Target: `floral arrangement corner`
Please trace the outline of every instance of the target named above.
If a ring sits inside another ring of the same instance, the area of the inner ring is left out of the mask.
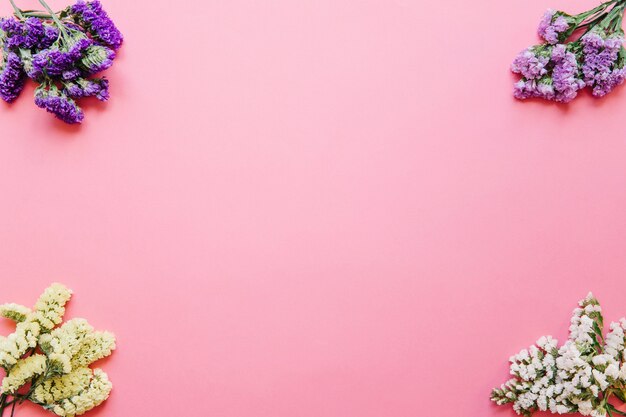
[[[103,102],[109,99],[109,82],[105,77],[93,77],[112,66],[117,51],[123,43],[123,36],[103,8],[99,0],[79,0],[73,5],[55,13],[44,0],[38,0],[45,10],[23,10],[17,7],[14,0],[10,0],[14,10],[14,16],[0,19],[0,48],[2,55],[0,62],[0,98],[9,103],[15,101],[23,90],[27,77],[38,84],[35,93],[35,104],[68,124],[82,123],[85,114],[75,100],[86,97],[95,97]]]
[[[518,99],[538,98],[565,103],[572,101],[582,89],[589,87],[593,96],[603,97],[626,80],[626,51],[623,46],[624,36],[622,24],[626,0],[609,0],[590,10],[574,15],[550,9],[545,13],[539,24],[537,32],[543,43],[531,46],[519,53],[511,65],[511,70],[522,77],[514,85],[514,97]]]
[[[498,405],[512,404],[514,410],[517,414],[529,417],[536,412],[547,411],[556,414],[578,413],[584,416],[601,417],[626,416],[626,412],[620,410],[618,402],[626,402],[626,353],[625,344],[626,318],[610,324],[608,334],[604,335],[602,310],[597,299],[590,292],[587,297],[581,300],[572,315],[568,339],[559,348],[558,341],[550,336],[543,336],[533,345],[510,357],[510,373],[512,377],[498,388],[492,389],[491,398]]]
[[[65,305],[70,299],[72,291],[60,284],[51,284],[38,299],[33,309],[13,303],[0,305],[0,316],[10,319],[16,323],[15,333],[0,337],[0,367],[6,372],[0,386],[0,417],[8,410],[13,417],[16,407],[24,402],[29,401],[51,411],[59,416],[71,417],[83,414],[104,402],[109,396],[112,386],[106,373],[100,369],[93,369],[89,366],[96,361],[110,355],[115,348],[115,336],[107,331],[97,331],[84,319],[77,318],[69,320],[61,325],[65,311]]]

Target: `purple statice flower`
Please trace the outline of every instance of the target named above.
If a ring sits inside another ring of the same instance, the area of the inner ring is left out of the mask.
[[[78,0],[75,5],[70,7],[69,11],[75,21],[86,29],[91,35],[95,39],[99,42],[115,50],[119,48],[123,42],[123,36],[103,8],[99,0],[95,0],[87,2],[83,0]]]
[[[84,95],[83,90],[79,84],[72,82],[68,83],[64,83],[64,91],[69,97],[73,98],[77,98],[84,97]]]
[[[5,45],[9,50],[26,49],[34,49],[32,48],[42,49],[49,48],[58,38],[59,32],[56,27],[44,23],[39,19],[31,17],[22,22],[12,18],[5,18],[0,21],[0,28],[5,34],[6,38]]]
[[[21,22],[16,19],[12,17],[6,17],[0,19],[0,28],[5,34],[9,36],[22,30],[22,26]]]
[[[21,61],[18,55],[13,52],[8,52],[5,64],[0,76],[0,98],[9,103],[13,101],[18,97],[24,86],[24,82],[25,76]]]
[[[92,40],[81,36],[75,39],[74,39],[68,51],[68,53],[74,61],[78,61],[94,43]]]
[[[623,55],[622,50],[623,34],[619,33],[605,38],[602,34],[596,31],[592,31],[582,37],[581,40],[583,55],[583,64],[582,69],[586,85],[592,88],[592,95],[600,97],[607,94],[624,81],[623,59],[619,58]]]
[[[11,18],[4,18],[0,19],[0,30],[4,32],[5,39],[4,42],[6,48],[11,50],[20,48],[24,40],[23,31],[24,33],[24,26],[21,22],[14,18],[10,17]]]
[[[568,102],[572,100],[576,97],[578,91],[586,85],[581,76],[576,54],[568,50],[566,46],[562,44],[558,44],[553,47],[549,47],[546,51],[543,51],[541,56],[545,56],[549,48],[548,61],[542,67],[539,78],[535,75],[538,71],[519,71],[524,77],[514,85],[514,97],[519,99],[536,98],[540,98],[562,102]]]
[[[103,101],[107,101],[109,98],[109,83],[107,79],[103,78],[96,78],[98,79],[87,80],[84,89],[85,97],[91,96],[95,96],[98,100]]]
[[[575,20],[570,16],[562,12],[548,9],[542,18],[538,27],[538,35],[548,43],[553,45],[565,40],[570,31],[574,26]]]
[[[84,54],[80,62],[81,67],[87,75],[95,74],[111,67],[116,56],[114,50],[100,45],[92,45],[86,49]]]
[[[554,65],[552,76],[554,88],[556,92],[554,99],[556,101],[567,103],[574,99],[580,89],[584,88],[585,83],[580,74],[580,70],[576,55],[572,52],[567,50],[566,46],[562,44],[557,44],[552,51],[552,61]]]
[[[37,46],[38,49],[46,49],[51,47],[55,41],[57,41],[59,37],[59,31],[57,27],[50,25],[44,25],[44,33]]]
[[[39,45],[41,39],[43,39],[45,35],[45,30],[42,20],[32,17],[27,18],[23,24],[24,41],[22,46],[26,49],[30,49],[34,47]]]
[[[32,79],[36,80],[45,77],[50,77],[52,78],[59,77],[67,70],[71,67],[74,61],[68,52],[55,49],[47,49],[35,54],[32,58],[32,64],[29,69],[28,76]]]
[[[542,46],[533,46],[535,47],[530,47],[519,53],[517,57],[514,60],[511,66],[511,70],[515,73],[521,74],[526,79],[531,80],[540,78],[548,72],[546,66],[550,60],[549,54],[546,54],[546,49]]]
[[[69,124],[81,123],[84,117],[83,112],[73,99],[69,97],[63,92],[53,85],[48,88],[42,86],[38,87],[35,93],[35,104],[39,107],[53,114],[59,119]]]
[[[110,98],[109,89],[109,83],[107,79],[102,79],[100,83],[100,91],[96,94],[96,98],[101,101],[106,101]]]
[[[85,79],[80,79],[64,83],[65,89],[65,93],[69,96],[73,98],[90,97],[94,96],[101,101],[107,101],[109,97],[108,89],[109,85],[108,80],[101,78],[97,78],[89,80]]]
[[[531,80],[519,79],[514,85],[513,94],[515,98],[522,100],[534,97],[536,97],[536,80]]]
[[[72,80],[77,78],[81,76],[81,72],[80,70],[76,68],[72,68],[67,70],[62,73],[61,78],[64,80]]]
[[[518,81],[514,86],[514,97],[518,99],[539,98],[550,100],[554,99],[555,93],[551,78],[546,76],[538,80],[529,80],[523,79]]]
[[[79,38],[68,48],[59,49],[57,48],[43,50],[32,57],[32,61],[28,73],[29,77],[36,80],[43,77],[56,78],[60,77],[68,79],[80,75],[75,70],[75,63],[80,60],[85,52],[93,43],[90,39],[84,38]]]

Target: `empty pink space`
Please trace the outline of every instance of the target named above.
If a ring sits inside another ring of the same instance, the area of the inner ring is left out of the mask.
[[[111,398],[91,416],[332,417],[513,416],[513,410],[489,403],[490,388],[507,380],[507,358],[546,333],[564,339],[574,304],[590,290],[598,296],[610,321],[626,315],[626,87],[598,101],[586,93],[569,105],[514,101],[509,64],[518,51],[538,41],[534,29],[548,6],[578,13],[597,4],[596,0],[466,1],[317,0],[145,1],[102,0],[127,39],[110,71],[111,101],[87,103],[85,124],[68,128],[33,106],[32,83],[14,105],[0,105],[0,300],[32,304],[49,282],[61,281],[76,291],[67,316],[87,318],[97,328],[116,332],[119,350],[101,364],[115,384]],[[17,410],[16,417],[45,416],[41,409],[25,406]],[[9,0],[0,0],[0,15],[11,14]],[[18,0],[23,9],[37,6],[35,0]],[[66,0],[51,0],[54,9],[66,7]]]

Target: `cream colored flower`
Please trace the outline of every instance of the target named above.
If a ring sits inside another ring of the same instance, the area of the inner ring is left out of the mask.
[[[27,321],[16,324],[16,331],[1,341],[0,342],[0,366],[6,369],[10,369],[27,351],[29,348],[33,348],[37,345],[37,341],[40,331],[40,325],[36,322]]]
[[[48,287],[40,297],[35,305],[35,311],[30,315],[30,319],[38,322],[41,326],[42,333],[48,331],[61,322],[65,311],[65,305],[71,297],[72,291],[63,285],[56,283]]]
[[[25,384],[31,379],[36,376],[44,373],[46,369],[46,357],[40,354],[36,354],[19,360],[12,368],[10,372],[2,381],[1,389],[2,393],[13,393]]]
[[[86,389],[89,385],[92,376],[92,372],[90,368],[85,367],[78,368],[67,374],[44,380],[34,391],[31,395],[31,399],[38,403],[50,405],[74,396]]]
[[[67,399],[62,400],[55,405],[51,407],[52,411],[58,415],[64,417],[73,417],[77,415],[81,415],[99,405],[107,399],[113,386],[107,376],[101,369],[95,369],[93,377],[87,389]]]
[[[115,336],[108,332],[97,332],[83,319],[72,319],[56,329],[55,326],[61,323],[65,309],[65,305],[71,296],[72,291],[60,284],[53,284],[43,292],[32,311],[26,307],[16,304],[8,304],[0,305],[0,316],[8,318],[17,323],[15,332],[6,337],[0,335],[0,365],[7,373],[0,386],[0,393],[13,394],[23,386],[32,381],[33,385],[26,398],[61,416],[71,417],[85,413],[105,401],[113,387],[106,374],[98,369],[92,371],[88,365],[111,354],[115,347]],[[43,354],[35,353],[38,347]]]
[[[49,375],[60,375],[69,373],[72,371],[71,358],[65,354],[53,353],[48,355],[48,359]]]
[[[93,332],[93,327],[84,319],[77,318],[68,321],[58,328],[49,333],[41,335],[39,339],[39,343],[45,353],[50,353],[65,354],[70,358],[77,354],[81,348],[86,337]]]
[[[72,359],[72,366],[79,367],[87,366],[96,361],[110,355],[115,348],[115,338],[112,333],[104,331],[104,332],[99,331],[97,332],[93,332],[86,336],[82,345],[79,351]]]
[[[31,313],[31,309],[25,306],[13,303],[8,303],[6,304],[0,305],[0,316],[7,318],[16,322],[24,322]]]

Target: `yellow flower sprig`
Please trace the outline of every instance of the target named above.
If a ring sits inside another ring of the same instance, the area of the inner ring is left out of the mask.
[[[26,401],[30,401],[62,417],[71,417],[83,414],[104,402],[109,396],[112,386],[106,373],[100,369],[93,369],[89,367],[93,362],[110,355],[115,348],[115,338],[112,333],[97,331],[83,319],[73,319],[61,324],[65,310],[65,305],[70,299],[72,291],[63,285],[55,283],[46,289],[36,303],[33,309],[14,303],[0,305],[0,316],[16,322],[16,331],[7,336],[0,336],[0,366],[6,373],[0,384],[0,417],[10,408],[12,417],[16,406]]]

